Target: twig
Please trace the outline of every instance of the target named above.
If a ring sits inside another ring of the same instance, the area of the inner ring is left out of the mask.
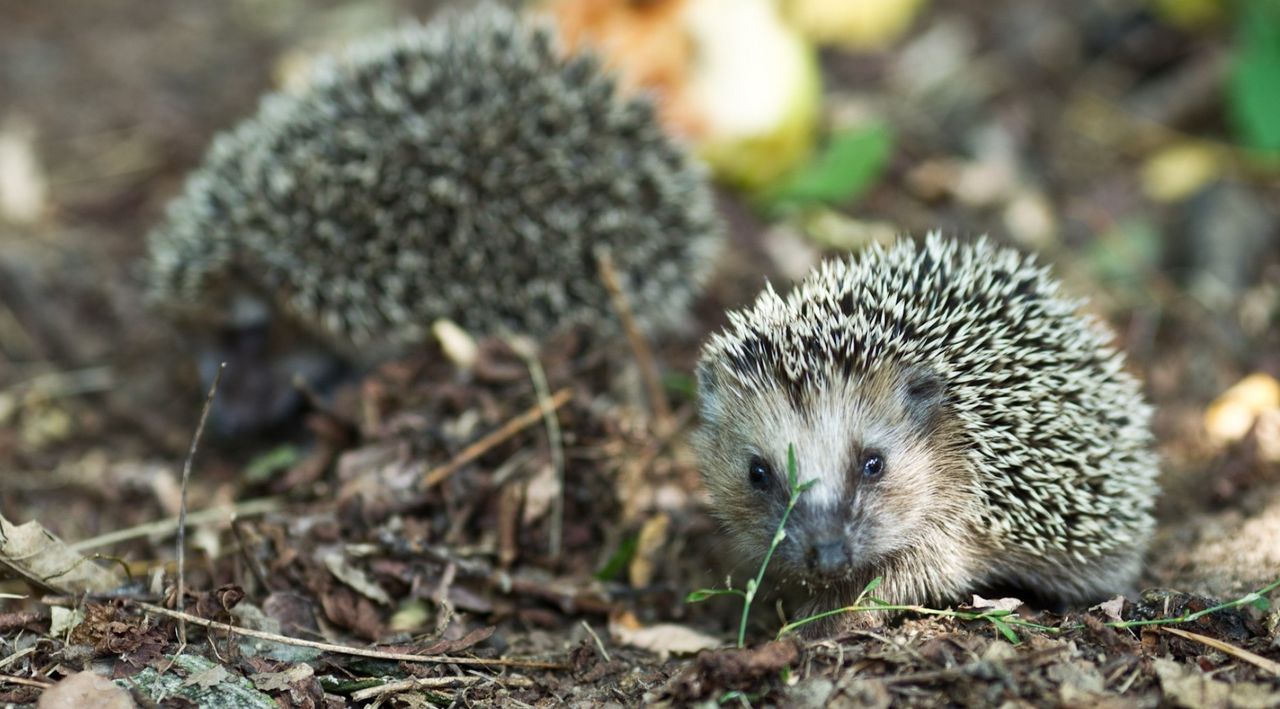
[[[1208,636],[1172,627],[1162,627],[1161,631],[1203,644],[1250,663],[1261,669],[1270,673],[1274,676],[1280,677],[1280,663],[1261,656],[1247,650],[1229,644]]]
[[[609,654],[598,635],[587,621],[584,619],[580,622],[584,628],[592,638],[606,663],[612,662]]]
[[[352,700],[360,702],[391,694],[418,689],[453,689],[473,686],[482,682],[491,681],[510,687],[533,687],[532,680],[522,677],[501,678],[472,676],[456,676],[454,677],[432,677],[401,680],[359,690],[350,695]]]
[[[505,424],[500,428],[469,445],[460,452],[450,461],[427,472],[419,486],[421,491],[426,491],[445,480],[459,469],[526,428],[539,421],[543,415],[544,405],[539,402]],[[566,387],[555,393],[547,403],[554,411],[568,402],[572,396],[572,391]]]
[[[48,689],[54,686],[54,683],[45,681],[8,675],[0,675],[0,684],[4,683],[8,683],[39,688],[42,689]]]
[[[550,520],[550,527],[548,531],[548,554],[551,559],[558,559],[561,550],[563,523],[565,473],[561,431],[555,409],[551,406],[549,385],[536,351],[524,343],[508,337],[508,344],[516,353],[524,359],[541,408],[547,434],[552,467],[557,481],[558,491],[551,501]]]
[[[0,669],[23,657],[36,651],[36,647],[34,645],[21,650],[20,650],[0,660]]]
[[[170,533],[178,529],[181,520],[177,517],[150,522],[83,540],[70,545],[73,550],[82,552],[143,537],[157,536]],[[273,497],[248,500],[229,507],[213,507],[189,514],[186,521],[189,526],[199,526],[224,519],[249,517],[268,513],[280,509],[283,498]]]
[[[149,612],[181,620],[199,626],[276,643],[315,649],[324,652],[391,661],[476,666],[509,667],[550,670],[569,670],[569,664],[512,658],[480,658],[438,655],[419,655],[389,652],[299,639],[273,633],[245,628],[210,620],[155,604],[136,602],[137,607]]]
[[[646,339],[640,330],[636,321],[629,301],[619,282],[611,257],[608,253],[600,253],[598,266],[601,279],[609,293],[640,370],[657,428],[661,433],[670,429],[670,409],[654,357]]]
[[[211,409],[226,363],[221,362],[208,392],[197,427],[194,433],[189,451],[184,463],[181,482],[181,498],[177,533],[177,590],[175,603],[181,610],[185,591],[185,535],[187,508],[188,486],[193,461]],[[184,646],[187,642],[185,622],[180,619],[178,632],[180,643]]]

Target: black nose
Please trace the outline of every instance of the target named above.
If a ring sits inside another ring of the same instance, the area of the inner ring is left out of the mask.
[[[847,555],[844,541],[840,539],[817,540],[810,549],[810,561],[816,571],[823,573],[833,573],[838,571],[847,564]]]

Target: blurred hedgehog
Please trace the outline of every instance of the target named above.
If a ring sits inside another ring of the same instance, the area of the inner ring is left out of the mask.
[[[892,603],[950,603],[977,591],[1016,591],[1024,598],[1057,604],[1089,602],[1127,589],[1136,577],[1152,527],[1157,468],[1148,425],[1150,410],[1101,324],[1077,312],[1079,303],[1060,296],[1058,284],[1030,259],[982,240],[960,245],[932,233],[921,246],[907,239],[886,250],[876,246],[856,259],[825,262],[785,299],[768,288],[749,309],[731,314],[729,327],[706,343],[698,367],[703,425],[697,440],[713,510],[738,548],[754,561],[766,553],[787,502],[787,448],[794,444],[799,478],[817,483],[801,495],[773,561],[779,575],[806,589],[815,611],[846,605],[875,576],[884,578],[874,595]]]
[[[295,326],[358,360],[421,343],[436,320],[446,318],[479,335],[506,332],[544,336],[576,325],[605,332],[616,328],[597,269],[598,254],[608,251],[641,326],[652,331],[677,326],[708,275],[721,231],[701,169],[660,128],[647,101],[621,98],[594,58],[581,54],[565,57],[551,32],[487,3],[474,10],[365,41],[343,58],[322,62],[302,93],[267,95],[257,115],[215,140],[207,156],[149,238],[148,279],[152,301],[177,314],[232,330],[257,329],[270,315],[283,313]]]

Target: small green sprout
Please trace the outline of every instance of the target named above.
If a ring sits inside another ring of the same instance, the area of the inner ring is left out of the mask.
[[[882,577],[876,577],[867,584],[850,605],[812,615],[783,625],[777,634],[779,638],[804,626],[827,618],[848,613],[871,612],[905,612],[951,618],[966,621],[984,621],[989,623],[1012,644],[1020,644],[1020,638],[1014,628],[1018,627],[1053,634],[1086,628],[1083,624],[1048,626],[1028,621],[1017,616],[1014,611],[1005,609],[987,609],[976,611],[940,610],[914,604],[892,604],[870,594],[882,583]],[[801,494],[811,488],[817,481],[799,482],[794,444],[788,447],[787,474],[789,500],[767,552],[754,578],[748,580],[745,590],[730,587],[722,589],[698,589],[688,594],[685,600],[690,604],[718,596],[731,595],[744,599],[736,646],[744,648],[746,627],[751,605],[754,601],[774,552],[786,537],[786,523]],[[1216,612],[1250,605],[1264,611],[1269,610],[1268,596],[1280,588],[1280,578],[1263,587],[1234,600],[1172,618],[1105,622],[1105,626],[1119,629],[1159,625],[1173,625],[1191,622]]]
[[[697,589],[686,596],[686,602],[691,603],[700,602],[716,596],[731,595],[740,596],[743,600],[743,605],[737,640],[737,648],[745,647],[745,633],[751,605],[754,601],[774,552],[786,537],[786,523],[801,494],[811,488],[817,481],[811,480],[802,484],[799,482],[794,444],[788,446],[787,467],[787,479],[789,490],[789,499],[767,552],[755,577],[748,580],[745,590],[732,588],[718,589]]]

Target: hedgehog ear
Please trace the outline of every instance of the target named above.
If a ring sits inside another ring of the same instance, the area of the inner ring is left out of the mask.
[[[932,368],[920,366],[908,369],[903,379],[902,389],[905,409],[909,417],[923,430],[928,431],[933,429],[937,422],[939,414],[946,398],[945,382]]]
[[[712,424],[720,422],[723,417],[723,408],[720,382],[712,367],[702,364],[698,364],[695,374],[697,383],[699,406],[702,422],[706,424]]]

